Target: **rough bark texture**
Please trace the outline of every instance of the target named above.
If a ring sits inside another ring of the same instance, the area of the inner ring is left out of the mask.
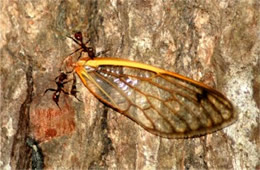
[[[259,169],[259,148],[260,70],[259,10],[260,5],[258,0],[242,1],[201,1],[178,0],[172,1],[134,1],[112,1],[107,0],[101,1],[72,0],[68,1],[40,1],[2,0],[0,5],[1,9],[0,15],[1,81],[1,139],[0,146],[1,150],[0,169],[31,169],[31,148],[25,143],[29,135],[39,141],[44,157],[44,165],[46,169],[188,169]],[[55,87],[54,78],[59,75],[59,69],[64,58],[72,52],[76,45],[65,36],[72,35],[78,30],[91,39],[90,44],[95,47],[97,51],[110,50],[105,54],[113,57],[133,60],[149,64],[182,74],[210,85],[223,92],[233,103],[239,115],[239,119],[235,124],[213,134],[194,139],[167,139],[152,135],[125,117],[105,106],[96,99],[78,82],[79,97],[84,101],[80,102],[69,96],[61,95],[60,103],[62,112],[51,99],[52,93],[43,94],[46,88]]]

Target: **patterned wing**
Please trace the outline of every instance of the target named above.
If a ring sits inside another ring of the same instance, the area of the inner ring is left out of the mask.
[[[219,92],[203,84],[179,75],[166,71],[156,71],[150,68],[156,68],[151,66],[147,69],[135,66],[133,67],[129,64],[124,64],[121,66],[117,66],[109,64],[103,64],[96,67],[91,67],[87,65],[81,65],[76,67],[75,71],[89,91],[102,102],[131,119],[148,131],[159,136],[170,138],[182,138],[198,136],[213,132],[231,124],[235,121],[237,116],[230,101],[223,95]]]

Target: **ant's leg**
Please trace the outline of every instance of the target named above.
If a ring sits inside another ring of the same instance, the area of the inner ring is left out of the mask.
[[[81,58],[83,51],[84,50],[80,51],[80,54],[78,58],[77,57],[77,61]]]
[[[71,91],[71,95],[73,95],[78,101],[82,102],[83,101],[79,99],[76,94],[80,91],[75,90],[73,91]]]
[[[53,95],[53,100],[59,108],[61,111],[61,109],[58,103],[59,103],[60,91],[56,91]]]
[[[73,79],[69,80],[65,82],[63,82],[63,85],[71,81],[73,81],[72,87],[71,91],[75,91],[73,90],[76,89],[76,84],[75,86],[76,80],[75,74],[74,76],[73,74]],[[74,96],[70,91],[70,93],[66,91],[62,88],[61,89],[61,90],[64,94],[69,95],[73,95]]]
[[[70,93],[65,91],[65,90],[62,89],[61,91],[65,94],[67,95],[71,95],[75,97],[77,100],[82,102],[76,95],[77,92],[79,92],[74,89],[77,87],[72,87],[72,89]]]
[[[81,47],[79,48],[68,55],[69,56],[73,55],[74,53],[79,52],[77,51],[84,49]]]
[[[89,39],[83,44],[86,45],[90,42],[90,39]]]
[[[59,89],[55,89],[49,88],[50,89],[46,89],[44,93],[44,96],[46,92],[51,91],[55,91],[53,94],[52,98],[53,100],[59,108],[60,110],[61,108],[59,106],[58,101],[59,103],[60,91]]]
[[[63,89],[61,89],[62,92],[67,95],[69,95],[71,94]]]
[[[82,43],[78,42],[78,40],[73,38],[74,37],[68,36],[67,37],[71,39],[77,44],[80,46],[82,45],[80,44]],[[80,41],[80,40],[79,39],[79,41]]]
[[[71,95],[75,97],[78,101],[83,102],[77,97],[77,93],[80,92],[76,90],[76,85],[73,85],[71,90],[70,93]]]
[[[76,90],[76,78],[74,74],[73,75],[73,82],[72,87],[70,93],[70,94],[74,96],[77,100],[83,102],[77,97],[77,93],[80,92]]]
[[[57,91],[57,89],[56,89],[48,88],[50,89],[46,89],[44,93],[44,96],[46,92],[51,91]]]

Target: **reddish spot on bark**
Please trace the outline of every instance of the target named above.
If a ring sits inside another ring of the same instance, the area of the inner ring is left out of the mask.
[[[57,106],[57,108],[49,108],[47,109],[37,108],[31,113],[30,118],[31,123],[34,135],[37,140],[42,142],[53,138],[56,137],[67,135],[74,131],[75,130],[75,126],[74,117],[75,114],[73,109],[67,105],[60,110]]]
[[[56,136],[57,135],[57,131],[54,129],[47,129],[45,135],[46,138],[50,137],[51,138]]]

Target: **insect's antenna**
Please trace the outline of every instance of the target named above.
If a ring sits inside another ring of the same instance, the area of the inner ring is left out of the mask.
[[[71,53],[70,52],[69,56],[72,55],[80,50],[83,50],[82,43],[79,43],[76,39],[72,38],[74,37],[66,36],[71,39],[77,44],[80,46],[82,46]],[[84,45],[84,44],[83,43],[83,45]]]
[[[77,40],[70,36],[66,36],[71,39],[77,44],[81,46],[82,42],[81,44],[81,40],[79,43]]]

